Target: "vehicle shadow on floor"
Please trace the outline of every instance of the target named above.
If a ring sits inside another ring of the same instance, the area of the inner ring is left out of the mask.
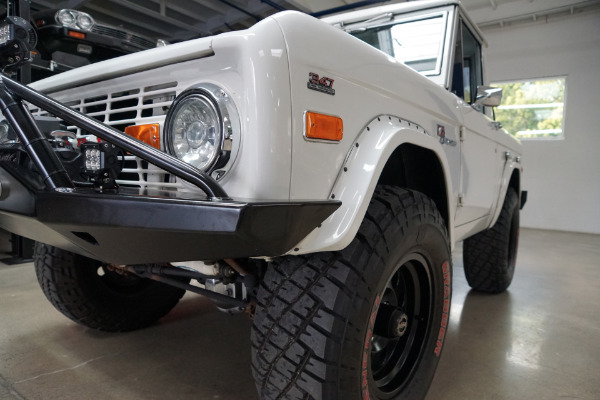
[[[29,400],[42,399],[47,400],[73,398],[102,399],[163,399],[168,398],[185,399],[255,399],[256,394],[250,368],[250,318],[245,315],[230,316],[218,311],[209,300],[198,297],[186,296],[170,314],[153,326],[139,331],[122,333],[109,333],[88,329],[72,322],[60,315],[54,315],[50,324],[42,327],[35,335],[17,338],[19,349],[10,349],[20,355],[16,369],[12,368],[7,381],[23,397]]]

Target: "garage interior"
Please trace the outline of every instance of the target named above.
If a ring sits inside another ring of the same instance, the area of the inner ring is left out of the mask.
[[[507,292],[493,296],[471,292],[464,278],[460,244],[453,253],[454,279],[452,309],[444,352],[427,399],[600,399],[600,347],[596,343],[600,333],[600,212],[599,141],[596,117],[600,94],[600,0],[462,0],[463,5],[485,35],[487,42],[485,68],[486,82],[502,82],[565,76],[567,86],[562,140],[523,140],[524,170],[522,187],[529,192],[527,204],[521,213],[521,234],[515,279]],[[244,315],[229,316],[218,311],[209,300],[190,294],[159,324],[144,330],[121,334],[100,333],[75,324],[56,311],[40,291],[31,263],[0,265],[0,400],[75,399],[257,399],[250,368],[250,319]],[[90,13],[99,21],[127,28],[144,35],[174,42],[246,28],[280,10],[297,10],[318,16],[323,12],[344,10],[374,2],[342,0],[268,0],[193,0],[75,0],[55,1],[33,0],[31,9],[72,8]],[[3,236],[2,258],[12,257],[8,234]]]

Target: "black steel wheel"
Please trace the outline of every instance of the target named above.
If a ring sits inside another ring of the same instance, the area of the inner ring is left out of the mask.
[[[130,331],[151,325],[169,312],[178,302],[185,292],[184,290],[122,272],[98,261],[41,243],[36,243],[34,253],[34,263],[38,281],[45,295],[56,309],[72,320],[91,328],[106,331]]]
[[[451,273],[449,242],[443,221],[433,201],[420,193],[388,186],[377,188],[355,240],[345,250],[277,259],[268,267],[259,291],[257,310],[252,330],[253,371],[260,399],[422,399],[427,392],[441,354],[450,311]]]
[[[389,281],[384,290],[376,300],[380,302],[376,317],[370,345],[371,350],[369,365],[370,389],[380,398],[393,398],[412,377],[418,366],[421,354],[426,342],[429,327],[433,312],[433,298],[431,277],[428,271],[427,262],[419,253],[409,255],[401,262]]]
[[[463,258],[465,275],[468,283],[475,290],[494,294],[504,292],[510,285],[514,275],[518,248],[519,228],[519,197],[515,189],[509,187],[507,191],[501,212],[494,226],[471,237],[466,239],[463,244]]]

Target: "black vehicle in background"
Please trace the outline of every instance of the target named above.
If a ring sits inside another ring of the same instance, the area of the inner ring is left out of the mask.
[[[32,82],[52,75],[85,65],[139,51],[167,44],[164,40],[154,40],[128,31],[122,28],[98,24],[90,14],[76,10],[66,9],[59,10],[47,10],[31,13],[31,21],[36,29],[38,42],[31,67],[32,71]]]
[[[72,9],[53,9],[30,12],[28,0],[8,0],[6,9],[9,16],[0,17],[0,60],[14,66],[23,65],[32,72],[24,75],[22,71],[17,75],[17,69],[2,71],[26,83],[38,80],[82,66],[128,54],[169,44],[161,39],[150,39],[122,28],[97,23],[90,14]],[[33,254],[33,241],[13,234],[11,236],[12,258],[1,260],[5,263],[10,264],[30,261]],[[15,34],[16,30],[8,25],[20,25],[20,31],[25,32],[30,46],[19,48],[18,56],[5,49],[13,38],[10,34]],[[29,52],[34,45],[34,51]],[[12,22],[6,22],[12,18]]]

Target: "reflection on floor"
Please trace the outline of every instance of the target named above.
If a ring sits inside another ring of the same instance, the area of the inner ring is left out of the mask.
[[[188,294],[172,313],[155,326],[145,330],[123,334],[104,334],[78,326],[60,314],[47,302],[37,284],[31,264],[8,266],[0,265],[0,400],[107,399],[195,399],[257,399],[250,370],[249,332],[251,321],[245,316],[230,317],[217,311],[208,300]],[[600,347],[597,342],[600,330],[600,236],[523,229],[521,233],[521,243],[515,280],[509,291],[501,295],[491,296],[470,292],[463,275],[460,246],[454,254],[454,291],[450,325],[441,361],[427,400],[448,399],[600,399]]]

